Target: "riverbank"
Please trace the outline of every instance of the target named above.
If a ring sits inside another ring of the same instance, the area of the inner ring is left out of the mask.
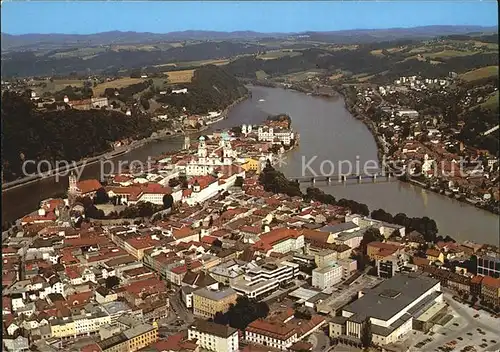
[[[351,102],[348,96],[344,92],[343,90],[339,90],[339,94],[343,97],[345,108],[354,118],[364,123],[371,133],[377,145],[377,153],[379,164],[389,156],[389,150],[382,140],[382,139],[375,124],[365,113],[361,112],[357,109],[356,102]],[[452,193],[448,195],[445,195],[445,191],[436,188],[426,183],[410,177],[400,177],[397,179],[401,182],[409,183],[423,189],[431,191],[444,197],[451,198],[458,201],[489,212],[496,215],[500,215],[500,208],[492,207],[473,201],[474,197],[471,195],[463,193],[461,194]]]
[[[256,80],[242,79],[240,80],[246,84],[263,87],[274,88],[279,88],[286,89],[314,96],[323,97],[329,97],[329,98],[337,96],[338,92],[332,90],[331,92],[320,92],[311,87],[302,86],[295,83],[283,83],[279,82]],[[325,86],[321,86],[318,88],[332,88]]]
[[[91,157],[87,157],[65,168],[57,169],[41,175],[27,176],[23,178],[8,182],[2,184],[2,193],[24,186],[35,183],[47,178],[66,175],[70,172],[82,167],[90,166],[103,160],[108,160],[127,154],[136,149],[143,147],[147,144],[154,142],[162,141],[170,138],[174,138],[183,135],[193,135],[205,131],[213,124],[227,118],[230,110],[235,106],[252,96],[250,91],[242,97],[236,100],[221,112],[221,118],[199,129],[186,131],[182,133],[173,132],[169,130],[165,129],[153,132],[150,137],[139,140],[134,140],[129,144],[123,146],[121,151],[116,149]]]

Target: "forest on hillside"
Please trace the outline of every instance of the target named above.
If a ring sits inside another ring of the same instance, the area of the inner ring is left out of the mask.
[[[30,100],[21,95],[6,91],[2,97],[1,116],[3,127],[2,154],[2,165],[5,181],[11,181],[22,176],[22,165],[25,160],[47,160],[54,163],[58,160],[77,161],[83,158],[100,154],[111,149],[112,142],[126,138],[140,139],[149,136],[153,132],[161,127],[159,122],[155,122],[146,116],[129,117],[119,112],[102,110],[83,111],[70,109],[59,111],[41,112],[36,110]],[[35,172],[32,168],[27,172]]]
[[[294,56],[286,56],[272,60],[265,60],[259,59],[254,56],[246,56],[233,61],[226,66],[229,72],[238,77],[256,79],[256,71],[263,71],[273,77],[305,71],[319,69],[334,72],[339,70],[349,72],[353,75],[360,74],[377,75],[372,81],[382,83],[391,81],[402,76],[417,75],[424,77],[440,77],[447,76],[450,71],[461,73],[481,67],[498,65],[498,53],[480,53],[464,56],[451,57],[441,64],[437,65],[432,63],[428,60],[420,60],[416,58],[405,59],[405,53],[398,53],[386,55],[376,56],[370,52],[377,47],[383,47],[383,44],[361,46],[356,50],[341,50],[333,52],[327,50],[315,48],[301,51],[302,55]]]
[[[238,80],[225,69],[214,65],[207,65],[196,70],[190,83],[182,85],[188,89],[187,94],[172,94],[163,96],[157,99],[158,102],[169,105],[179,111],[186,106],[186,111],[192,114],[205,114],[210,111],[219,111],[224,109],[236,100],[244,96],[248,91]]]
[[[98,110],[84,111],[71,109],[56,111],[38,111],[26,95],[5,91],[2,97],[1,113],[3,133],[2,148],[3,152],[2,163],[5,181],[14,180],[22,176],[22,167],[24,160],[47,160],[54,163],[58,160],[74,161],[101,154],[111,149],[112,142],[126,138],[140,139],[150,136],[153,132],[165,127],[166,122],[155,121],[147,114],[128,116],[118,111]],[[246,94],[247,90],[236,78],[223,69],[209,64],[196,70],[191,83],[187,84],[188,94],[173,94],[162,96],[159,101],[180,112],[184,106],[188,113],[207,113],[208,111],[221,110]],[[132,88],[125,88],[120,89],[124,93]]]

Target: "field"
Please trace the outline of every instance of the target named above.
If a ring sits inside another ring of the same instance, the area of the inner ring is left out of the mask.
[[[379,50],[372,50],[370,53],[375,56],[383,56],[382,51],[382,49],[377,49]]]
[[[478,80],[489,77],[498,75],[498,67],[496,66],[487,66],[478,69],[467,72],[461,75],[460,74],[460,78],[468,82]]]
[[[343,73],[337,73],[332,75],[328,78],[331,80],[337,80],[343,77]]]
[[[481,107],[487,109],[492,109],[498,108],[499,104],[499,93],[497,90],[494,95],[493,93],[485,102],[481,104]]]
[[[224,65],[230,62],[230,60],[226,59],[221,59],[219,60],[206,60],[194,61],[190,61],[175,63],[169,63],[165,64],[155,65],[155,67],[181,67],[179,68],[186,67],[197,67],[206,65],[210,65],[210,64],[218,66]]]
[[[35,81],[35,83],[45,83],[47,87],[34,87],[33,89],[36,93],[40,95],[46,92],[54,92],[59,91],[65,88],[66,86],[83,87],[83,81],[81,80],[73,79],[75,80],[63,79],[59,80],[53,80],[55,81],[51,82],[48,80],[39,81]]]
[[[261,70],[260,70],[255,73],[256,74],[256,78],[260,80],[267,78],[268,76],[265,71]]]
[[[112,81],[99,84],[95,87],[93,88],[94,96],[99,96],[105,92],[103,91],[107,88],[117,88],[117,89],[121,88],[137,83],[144,81],[144,79],[140,78],[132,78],[128,77],[126,78],[122,78]]]
[[[80,48],[76,50],[57,52],[50,56],[50,57],[58,59],[64,58],[77,57],[84,59],[88,59],[101,53],[105,52],[106,49],[102,48],[94,47],[90,47],[86,48]]]
[[[405,48],[403,47],[395,47],[393,48],[389,48],[385,50],[390,53],[396,53],[401,51]],[[380,49],[376,49],[378,50],[372,50],[370,53],[375,56],[383,56],[385,55],[381,52],[384,50]]]
[[[432,53],[424,53],[422,54],[426,59],[427,57],[432,58],[447,58],[463,56],[467,56],[476,54],[477,52],[472,51],[468,51],[448,50],[443,50],[443,51]]]
[[[282,57],[291,56],[289,57],[299,56],[303,54],[300,52],[293,51],[287,50],[278,50],[276,51],[269,51],[264,54],[257,56],[257,58],[264,60],[268,60],[277,59]]]
[[[363,74],[363,76],[357,78],[358,81],[361,82],[365,82],[369,80],[375,76],[376,75],[367,75]]]
[[[218,66],[227,64],[231,60],[225,59],[220,59],[218,60],[205,60],[195,61],[181,62],[177,64],[177,66],[184,67],[202,66],[206,65],[210,65],[210,64]]]
[[[292,81],[305,81],[325,73],[325,71],[323,70],[312,70],[310,71],[303,71],[286,75],[284,77]]]
[[[165,72],[168,76],[168,82],[173,84],[180,83],[187,83],[191,82],[192,77],[195,70],[181,70],[179,71],[175,71]]]

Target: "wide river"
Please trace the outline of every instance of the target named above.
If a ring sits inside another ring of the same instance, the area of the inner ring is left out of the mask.
[[[300,135],[300,146],[287,155],[281,169],[289,177],[300,177],[306,165],[310,166],[306,174],[311,175],[311,169],[318,174],[322,171],[330,173],[332,164],[337,171],[339,161],[346,161],[363,166],[368,162],[367,167],[372,167],[377,161],[377,150],[375,142],[370,132],[363,123],[352,117],[346,109],[342,98],[325,98],[309,96],[298,92],[276,88],[252,87],[252,97],[236,106],[230,112],[228,118],[213,125],[214,129],[231,127],[243,124],[256,124],[262,122],[269,114],[288,113],[292,118],[292,126]],[[393,214],[402,212],[411,217],[420,217],[427,216],[435,220],[441,235],[449,235],[459,240],[471,240],[482,243],[499,244],[499,217],[491,213],[409,184],[397,181],[387,182],[365,180],[360,183],[351,181],[346,184],[317,182],[315,186],[333,195],[338,199],[343,198],[355,200],[368,205],[370,211],[381,208]],[[11,221],[37,208],[40,200],[51,197],[66,190],[68,183],[67,178],[61,178],[58,183],[53,177],[3,192],[2,217]],[[172,138],[146,145],[118,158],[122,160],[145,160],[150,156],[155,156],[165,152],[181,148],[184,140],[182,136]],[[98,163],[85,167],[82,179],[99,177],[101,167]]]

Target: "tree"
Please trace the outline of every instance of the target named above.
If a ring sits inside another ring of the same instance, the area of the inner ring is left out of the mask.
[[[173,201],[173,196],[170,194],[165,194],[163,197],[163,205],[164,209],[170,209],[172,207],[174,200]]]
[[[142,106],[145,110],[149,110],[150,106],[149,100],[144,98],[142,98],[141,97],[140,102]]]
[[[268,315],[269,311],[268,305],[264,302],[259,302],[255,299],[251,299],[245,296],[239,296],[235,305],[230,305],[229,310],[223,315],[227,316],[224,318],[218,316],[217,319],[214,319],[214,322],[219,323],[219,322],[226,323],[226,317],[227,317],[227,323],[232,327],[237,329],[244,330],[249,324],[255,320],[260,318],[264,318]]]
[[[363,239],[361,240],[360,247],[362,251],[362,252],[365,256],[367,253],[367,245],[372,242],[378,241],[382,241],[383,237],[378,229],[373,227],[370,227],[365,231],[363,235]]]
[[[141,71],[139,70],[133,70],[132,72],[131,70],[130,77],[131,78],[140,78],[141,76]]]
[[[366,349],[372,345],[372,330],[370,317],[367,317],[363,324],[361,328],[361,337],[360,335],[361,342],[364,348]]]
[[[112,289],[115,287],[119,286],[120,282],[120,281],[119,277],[115,276],[108,276],[105,280],[105,282],[106,288],[111,289]]]
[[[294,317],[298,319],[310,320],[312,316],[310,312],[306,310],[302,310],[296,309],[294,312]]]
[[[227,315],[222,313],[223,312],[216,312],[216,313],[213,319],[213,322],[218,324],[225,325],[229,324],[228,316]]]
[[[214,249],[221,249],[223,244],[219,239],[215,239],[212,243],[211,247]]]
[[[100,187],[96,192],[94,199],[94,203],[97,204],[105,204],[109,202],[109,197],[107,193],[103,187]]]
[[[244,183],[244,181],[243,177],[239,176],[238,176],[235,181],[235,184],[233,184],[237,187],[242,187]]]
[[[169,187],[173,188],[179,185],[180,183],[181,185],[181,181],[177,178],[173,178],[168,181],[168,183]]]

